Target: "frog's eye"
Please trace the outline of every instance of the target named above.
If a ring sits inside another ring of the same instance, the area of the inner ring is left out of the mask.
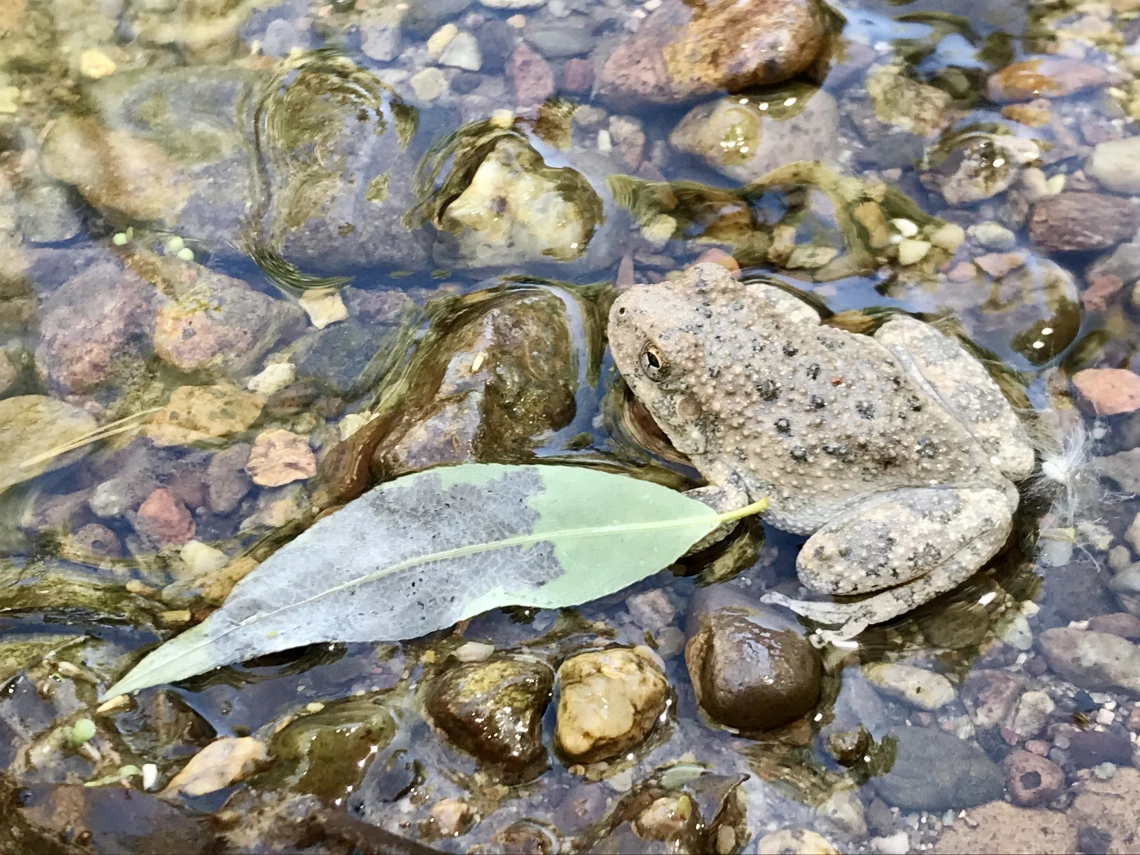
[[[669,373],[669,367],[665,361],[659,349],[654,344],[646,344],[640,356],[640,368],[647,378],[654,382],[659,382],[665,379]]]

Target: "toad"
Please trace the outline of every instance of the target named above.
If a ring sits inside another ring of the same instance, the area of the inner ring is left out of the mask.
[[[780,530],[809,536],[796,562],[802,586],[824,598],[796,600],[772,592],[764,597],[818,623],[843,626],[834,637],[851,638],[869,625],[891,620],[958,586],[986,564],[1007,542],[1020,496],[1014,482],[1031,474],[1036,458],[1023,424],[983,365],[958,342],[919,320],[900,315],[885,322],[872,337],[827,327],[807,303],[768,283],[739,283],[719,264],[697,264],[673,280],[628,289],[611,307],[608,332],[615,363],[634,394],[680,452],[686,454],[708,483],[691,494],[722,512],[768,496],[767,522]]]

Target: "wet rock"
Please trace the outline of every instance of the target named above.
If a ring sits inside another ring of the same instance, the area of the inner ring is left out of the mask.
[[[180,284],[178,299],[165,304],[158,311],[155,323],[154,346],[159,357],[180,370],[190,372],[220,373],[236,378],[249,373],[265,354],[269,352],[287,328],[303,323],[303,315],[297,307],[285,300],[272,298],[251,288],[243,282],[204,268],[198,268]]]
[[[920,136],[927,136],[944,124],[946,112],[952,100],[950,95],[939,89],[920,82],[909,76],[899,63],[874,67],[868,71],[865,87],[878,121]]]
[[[1025,751],[1017,750],[1008,755],[1003,762],[1008,790],[1014,804],[1023,807],[1034,807],[1052,801],[1065,790],[1065,774],[1056,764],[1044,757]]]
[[[558,670],[559,699],[557,709],[555,736],[559,750],[572,762],[588,763],[619,756],[643,742],[665,709],[669,685],[653,657],[639,649],[614,648],[579,654],[565,661]]]
[[[1075,620],[1087,620],[1090,616],[1112,612],[1118,607],[1114,595],[1104,586],[1109,577],[1107,571],[1093,561],[1078,559],[1069,563],[1064,573],[1047,573],[1037,601],[1041,608],[1038,614],[1038,623],[1041,628],[1067,624]]]
[[[668,138],[674,148],[697,157],[724,174],[743,183],[754,180],[792,160],[815,160],[834,163],[839,151],[839,112],[834,99],[827,93],[806,85],[782,88],[764,96],[728,97],[698,106],[688,113]],[[793,104],[784,106],[790,98]]]
[[[944,832],[932,851],[937,855],[986,855],[997,852],[1015,852],[1027,855],[1061,855],[1076,851],[1077,827],[1063,814],[1047,810],[1016,807],[1000,800],[969,810],[965,818],[955,819],[952,826]]]
[[[191,815],[160,798],[133,789],[127,790],[117,786],[87,787],[78,784],[32,785],[12,791],[6,781],[0,784],[0,802],[5,812],[6,832],[19,841],[12,851],[41,852],[154,853],[175,851],[192,855],[216,851],[217,843],[204,817]],[[83,841],[80,845],[65,846],[64,840]]]
[[[1140,648],[1125,639],[1110,634],[1059,627],[1044,631],[1037,638],[1037,643],[1055,674],[1082,688],[1094,690],[1121,689],[1140,697]]]
[[[216,740],[194,756],[170,782],[162,793],[166,795],[183,794],[189,796],[200,796],[222,789],[246,777],[268,758],[266,744],[252,737],[227,737]]]
[[[821,835],[816,832],[800,828],[784,829],[766,834],[757,843],[756,855],[838,855],[839,851]]]
[[[157,488],[140,505],[132,521],[135,530],[148,542],[157,545],[180,545],[190,540],[195,532],[195,524],[189,512],[183,503],[177,499],[171,491],[165,488]]]
[[[122,546],[116,534],[105,526],[98,524],[92,523],[83,526],[67,537],[66,543],[69,548],[79,553],[111,558],[122,556]]]
[[[997,103],[1008,103],[1031,100],[1042,97],[1049,98],[1059,98],[1087,89],[1102,86],[1107,82],[1108,76],[1104,67],[1068,57],[1047,57],[1019,62],[1005,67],[991,75],[986,86],[986,96]]]
[[[336,804],[347,793],[359,787],[372,760],[383,751],[396,733],[396,724],[387,708],[377,704],[375,698],[365,696],[328,704],[318,712],[301,716],[272,736],[269,743],[269,752],[277,761],[290,767],[287,773],[292,790],[316,796],[327,804]]]
[[[531,453],[544,436],[567,425],[574,414],[577,383],[573,340],[564,303],[552,292],[487,292],[471,296],[469,312],[451,319],[441,318],[439,343],[426,352],[410,385],[414,395],[402,403],[399,419],[378,445],[372,468],[375,473],[400,474],[442,462],[510,460]]]
[[[0,399],[0,493],[13,485],[70,464],[87,452],[90,447],[84,447],[66,454],[52,455],[33,463],[46,453],[86,435],[96,427],[96,420],[82,409],[46,396],[29,395]]]
[[[573,168],[548,166],[538,152],[523,139],[510,135],[500,138],[479,162],[465,187],[456,187],[457,195],[440,209],[434,220],[440,231],[433,254],[436,262],[448,267],[477,268],[500,268],[507,265],[580,261],[588,270],[611,259],[597,248],[588,256],[595,234],[605,220],[602,200],[584,176]]]
[[[255,440],[245,467],[254,484],[265,487],[277,487],[311,477],[316,473],[316,460],[307,437],[282,429],[275,429],[260,433]]]
[[[711,589],[704,589],[692,605],[689,639],[685,651],[685,662],[698,703],[714,720],[726,726],[746,731],[772,729],[798,719],[813,708],[819,697],[822,668],[817,652],[804,637],[797,623],[773,608],[728,601]]]
[[[1122,732],[1088,730],[1075,732],[1069,738],[1068,755],[1074,765],[1080,768],[1091,768],[1104,763],[1111,763],[1119,767],[1131,765],[1132,759],[1132,744],[1127,734]]]
[[[429,4],[410,4],[404,12],[402,23],[404,29],[413,35],[427,37],[442,25],[456,17],[471,5],[472,0],[437,0]]]
[[[978,748],[942,731],[916,727],[895,727],[889,733],[888,738],[896,741],[895,763],[885,774],[873,780],[877,793],[888,803],[904,809],[938,811],[968,807],[1001,798],[1004,791],[1004,777],[999,767]]]
[[[1140,212],[1132,202],[1116,196],[1073,191],[1046,197],[1035,204],[1029,223],[1029,238],[1039,246],[1052,251],[1084,251],[1110,248],[1132,237],[1140,224]]]
[[[1130,413],[1140,408],[1140,376],[1126,369],[1108,368],[1093,368],[1080,371],[1073,375],[1072,381],[1078,395],[1078,400],[1084,409],[1098,416],[1106,416]]]
[[[263,402],[260,396],[242,391],[231,385],[225,383],[211,386],[184,386],[174,390],[166,406],[152,417],[145,429],[145,433],[157,447],[208,443],[240,433],[252,425],[261,413]]]
[[[69,240],[77,235],[83,227],[83,221],[77,210],[73,200],[73,191],[59,184],[47,183],[38,185],[20,194],[18,208],[19,229],[24,239],[33,243],[56,243]]]
[[[234,510],[252,486],[252,482],[245,470],[252,446],[247,443],[238,443],[217,453],[212,457],[206,472],[207,490],[207,501],[210,509],[216,514],[227,514]]]
[[[569,92],[576,93],[589,92],[593,87],[595,78],[593,66],[587,60],[579,59],[569,59],[563,65],[562,89]]]
[[[1107,633],[1115,635],[1134,641],[1140,638],[1140,618],[1127,612],[1120,612],[1104,615],[1098,615],[1089,620],[1088,630],[1093,631]]]
[[[953,685],[943,676],[927,670],[902,663],[873,663],[863,667],[864,676],[886,694],[919,708],[934,711],[954,701],[956,696]]]
[[[1108,780],[1089,779],[1084,782],[1070,809],[1072,820],[1076,823],[1111,835],[1111,842],[1105,851],[1122,853],[1135,850],[1140,839],[1136,826],[1136,818],[1140,813],[1140,771],[1132,768],[1121,768]]]
[[[987,729],[1003,726],[1010,718],[1022,689],[1021,681],[1015,676],[1004,671],[990,670],[973,671],[967,678],[964,686],[963,700],[973,722],[978,728]]]
[[[545,767],[546,755],[541,736],[543,714],[551,696],[554,675],[545,663],[526,659],[505,657],[451,667],[438,679],[427,702],[427,708],[434,722],[456,745],[484,761],[517,772],[537,766]]]
[[[151,351],[157,297],[154,287],[133,273],[110,263],[101,263],[74,276],[47,297],[42,306],[39,341],[35,353],[38,373],[48,387],[64,395],[92,392],[102,385],[128,382]]]
[[[514,89],[517,103],[521,106],[532,106],[542,103],[554,93],[554,72],[544,58],[525,43],[520,43],[512,52],[506,67],[506,71]]]
[[[1032,739],[1042,732],[1055,708],[1055,704],[1047,692],[1041,691],[1031,691],[1024,693],[1018,702],[1017,708],[1010,725],[1010,729],[1022,739]]]
[[[402,47],[399,12],[391,7],[377,9],[370,9],[363,15],[360,22],[361,44],[361,51],[368,57],[379,62],[390,62],[400,54]]]
[[[309,333],[297,341],[292,350],[295,377],[302,381],[313,381],[328,390],[339,395],[349,395],[358,384],[367,384],[368,378],[362,377],[370,362],[378,353],[386,352],[395,340],[396,324],[367,324],[351,320]]]
[[[731,91],[783,82],[808,68],[824,47],[824,32],[818,8],[809,0],[749,0],[740,4],[721,0],[693,8],[678,0],[667,0],[644,20],[636,34],[619,44],[608,56],[599,75],[599,95],[619,105],[638,102],[676,103],[727,89]]]
[[[1124,139],[1105,141],[1096,145],[1086,163],[1086,171],[1106,189],[1115,192],[1131,195],[1140,193],[1140,137],[1129,137]]]
[[[1011,187],[1026,165],[1040,157],[1040,149],[1035,141],[997,134],[950,132],[926,153],[926,158],[930,168],[920,177],[925,187],[938,191],[950,205],[963,205],[993,197]]]
[[[626,599],[626,605],[634,621],[640,626],[651,631],[657,632],[669,626],[673,621],[676,615],[675,610],[667,595],[660,589],[655,589],[632,595]]]

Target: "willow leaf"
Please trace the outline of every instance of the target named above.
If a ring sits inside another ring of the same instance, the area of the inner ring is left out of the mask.
[[[466,464],[409,475],[380,486],[323,519],[265,561],[236,586],[223,606],[200,624],[154,650],[106,693],[111,696],[189,677],[211,669],[293,647],[322,642],[393,641],[417,637],[497,607],[515,605],[551,608],[572,606],[614,593],[666,567],[720,524],[764,510],[764,501],[722,516],[702,503],[659,485],[619,475],[573,467]]]

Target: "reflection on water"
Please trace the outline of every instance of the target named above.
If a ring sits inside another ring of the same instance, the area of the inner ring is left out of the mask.
[[[1128,851],[1140,794],[1132,753],[1140,725],[1140,601],[1135,576],[1140,387],[1134,371],[1140,266],[1140,65],[1136,5],[867,0],[825,8],[812,0],[427,0],[8,0],[0,4],[0,691],[2,852],[75,845],[109,851],[248,849],[460,851]],[[794,568],[804,539],[754,525],[628,591],[562,614],[524,609],[486,614],[449,633],[399,644],[324,645],[238,666],[99,706],[97,695],[158,642],[202,620],[246,573],[322,515],[385,479],[445,462],[546,460],[606,467],[686,490],[701,479],[617,372],[605,338],[609,309],[618,292],[662,280],[699,259],[799,295],[833,328],[870,335],[900,311],[933,323],[984,361],[1042,449],[1007,548],[964,585],[893,622],[817,650],[788,614],[758,603],[768,590],[803,597]],[[215,739],[231,752],[199,797],[154,797]],[[241,762],[250,736],[270,747],[269,760]]]

